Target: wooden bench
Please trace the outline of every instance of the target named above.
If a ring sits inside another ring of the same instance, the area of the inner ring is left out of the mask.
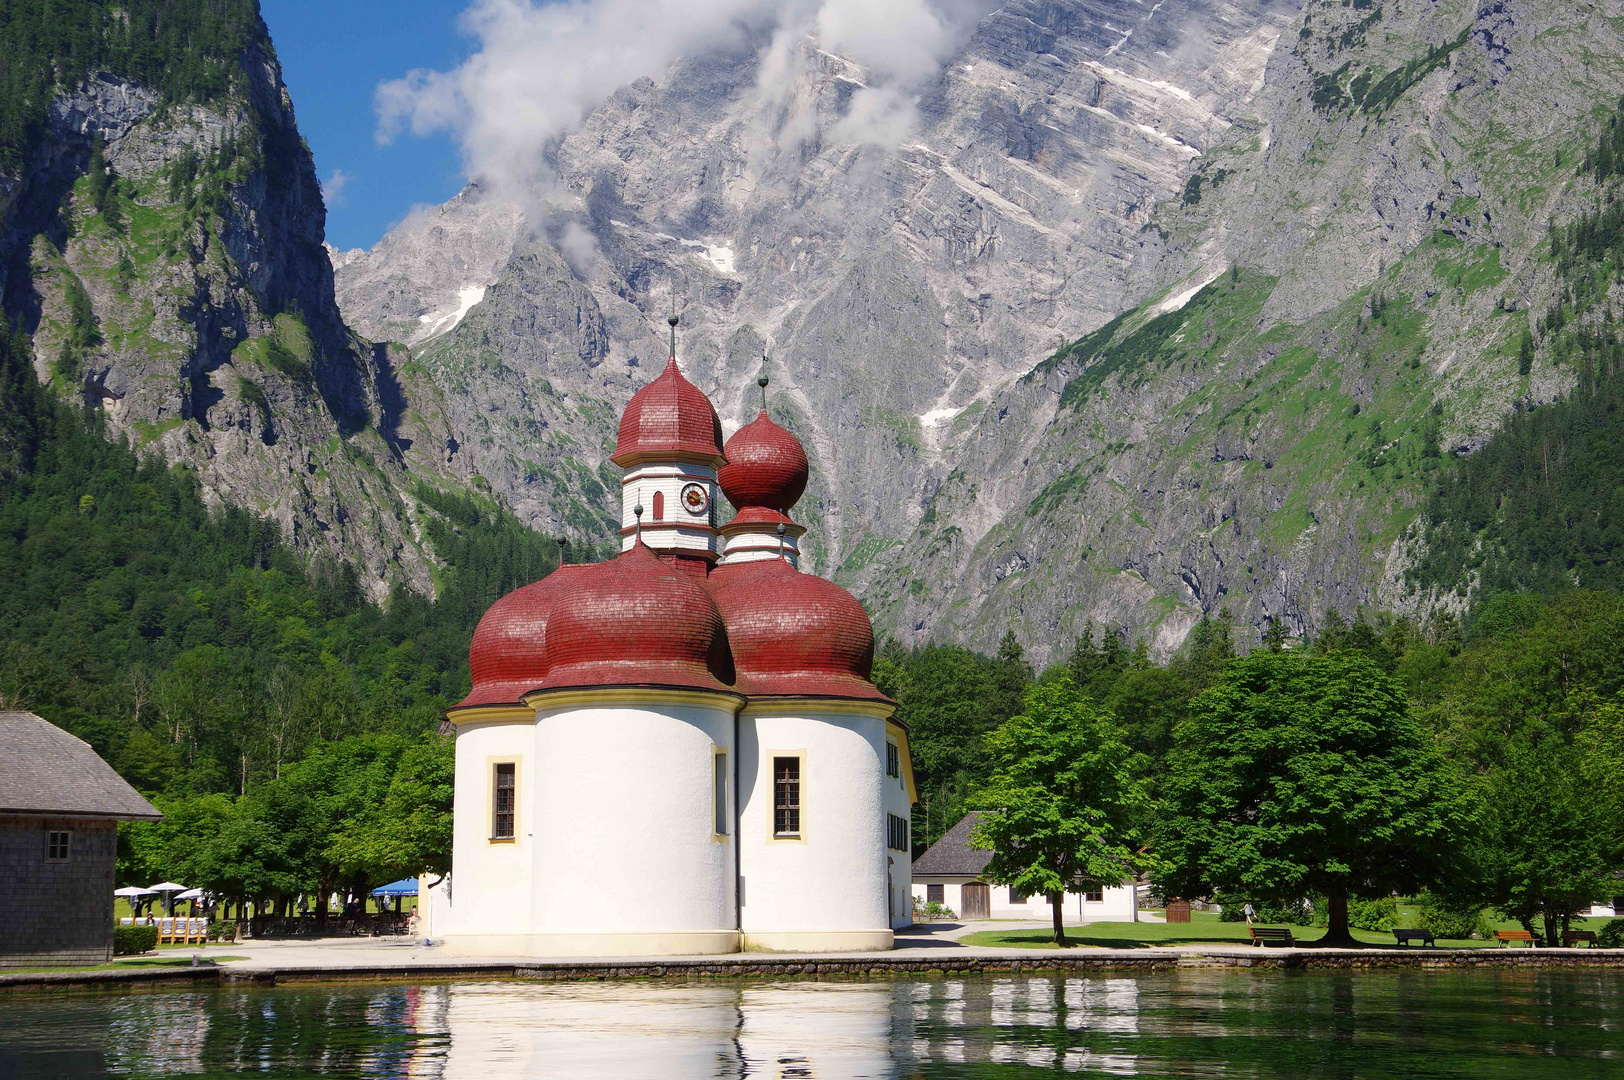
[[[1255,927],[1248,927],[1251,942],[1254,946],[1277,945],[1290,947],[1295,945],[1293,935],[1289,929],[1282,927]]]
[[[1420,940],[1426,946],[1435,946],[1434,936],[1431,931],[1421,928],[1393,928],[1392,931],[1395,935],[1396,943],[1402,945],[1410,941]]]
[[[1513,942],[1526,941],[1531,948],[1537,947],[1533,936],[1528,930],[1496,930],[1495,935],[1496,939],[1504,946],[1509,947]]]
[[[1593,948],[1597,946],[1596,935],[1594,931],[1582,930],[1569,930],[1563,932],[1562,939],[1564,947],[1573,947],[1579,942],[1583,941]]]

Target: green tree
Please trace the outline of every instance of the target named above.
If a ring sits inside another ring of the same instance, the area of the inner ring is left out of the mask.
[[[1436,754],[1423,727],[1412,717],[1399,684],[1361,654],[1306,655],[1259,653],[1231,663],[1214,685],[1191,702],[1191,718],[1178,727],[1156,847],[1167,866],[1159,881],[1169,895],[1197,896],[1220,890],[1282,901],[1322,892],[1329,902],[1327,942],[1348,943],[1348,897],[1378,898],[1396,891],[1412,892],[1440,879],[1467,821],[1458,778]]]
[[[971,845],[994,852],[986,871],[996,882],[1050,899],[1055,943],[1066,945],[1062,919],[1063,892],[1082,879],[1117,884],[1129,874],[1134,853],[1128,833],[1132,815],[1144,797],[1129,768],[1132,754],[1107,712],[1080,693],[1068,676],[1029,688],[1022,710],[986,737],[986,751],[992,770],[986,785],[976,796],[973,804],[985,811],[971,832]]]
[[[343,868],[378,884],[426,871],[444,874],[450,867],[452,836],[452,806],[455,766],[454,741],[433,733],[403,750],[382,801],[341,822],[327,846],[330,856]]]

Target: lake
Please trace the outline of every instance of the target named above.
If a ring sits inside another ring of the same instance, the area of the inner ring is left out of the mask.
[[[207,1076],[250,1071],[264,1077],[333,1076],[469,1078],[496,1080],[512,1077],[685,1078],[1022,1077],[1059,1074],[1171,1077],[1624,1078],[1624,974],[1476,971],[1343,973],[1191,971],[1132,977],[966,977],[867,982],[794,981],[380,984],[135,993],[13,994],[0,999],[0,1078]]]

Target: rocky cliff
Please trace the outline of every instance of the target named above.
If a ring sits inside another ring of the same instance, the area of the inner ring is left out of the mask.
[[[793,91],[766,99],[755,91],[758,52],[684,60],[662,79],[626,86],[555,149],[559,186],[520,210],[475,188],[338,267],[345,315],[366,332],[417,340],[424,375],[442,389],[465,462],[543,528],[602,529],[613,476],[604,467],[613,417],[661,351],[658,321],[672,305],[685,313],[684,366],[734,424],[751,410],[760,352],[772,352],[773,406],[812,450],[811,551],[906,642],[934,636],[985,645],[1011,626],[1040,660],[1063,652],[1087,620],[1168,652],[1202,614],[1228,607],[1242,624],[1312,632],[1327,611],[1459,602],[1408,590],[1402,578],[1422,490],[1436,472],[1483,443],[1510,410],[1551,400],[1573,382],[1536,318],[1558,292],[1544,233],[1598,198],[1579,166],[1619,85],[1618,4],[1557,12],[1539,4],[1313,0],[1304,6],[1014,2],[989,15],[919,104],[924,124],[894,149],[841,144],[832,133],[864,69],[803,41]]]
[[[1078,331],[1104,322],[1138,295],[1130,275],[1156,204],[1180,192],[1191,164],[1219,141],[1262,84],[1265,63],[1292,15],[1262,4],[1012,2],[988,17],[919,105],[923,123],[896,148],[843,143],[833,134],[867,71],[807,39],[797,46],[789,90],[761,94],[757,49],[683,60],[661,79],[625,86],[555,149],[556,189],[534,193],[524,211],[475,185],[452,203],[411,219],[371,252],[334,253],[344,315],[362,332],[414,342],[415,361],[443,391],[463,468],[484,477],[538,527],[603,531],[615,476],[605,465],[615,416],[663,351],[663,316],[674,306],[683,313],[682,362],[733,425],[752,412],[761,353],[772,353],[773,405],[810,447],[815,475],[806,513],[817,567],[859,576],[869,561],[915,534],[980,415],[1009,382]]]
[[[324,210],[316,176],[263,25],[251,14],[252,35],[216,94],[176,96],[114,71],[99,70],[51,92],[35,136],[16,149],[0,206],[0,262],[7,315],[32,335],[37,377],[104,414],[113,432],[197,470],[208,498],[244,505],[278,520],[288,538],[309,554],[355,558],[376,596],[395,579],[430,588],[429,565],[413,522],[404,463],[419,418],[408,410],[388,353],[347,331],[334,301],[331,268],[323,248]],[[101,13],[91,4],[80,15],[94,28]]]

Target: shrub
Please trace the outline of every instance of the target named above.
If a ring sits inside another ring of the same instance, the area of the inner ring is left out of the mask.
[[[1475,937],[1486,938],[1490,936],[1490,929],[1484,917],[1484,908],[1475,901],[1462,901],[1431,892],[1424,892],[1418,898],[1420,926],[1440,938],[1463,940]]]
[[[1597,932],[1596,943],[1597,947],[1614,948],[1624,948],[1624,918],[1611,920]]]
[[[140,955],[154,949],[158,939],[158,930],[156,926],[143,925],[121,926],[114,927],[114,956]]]

